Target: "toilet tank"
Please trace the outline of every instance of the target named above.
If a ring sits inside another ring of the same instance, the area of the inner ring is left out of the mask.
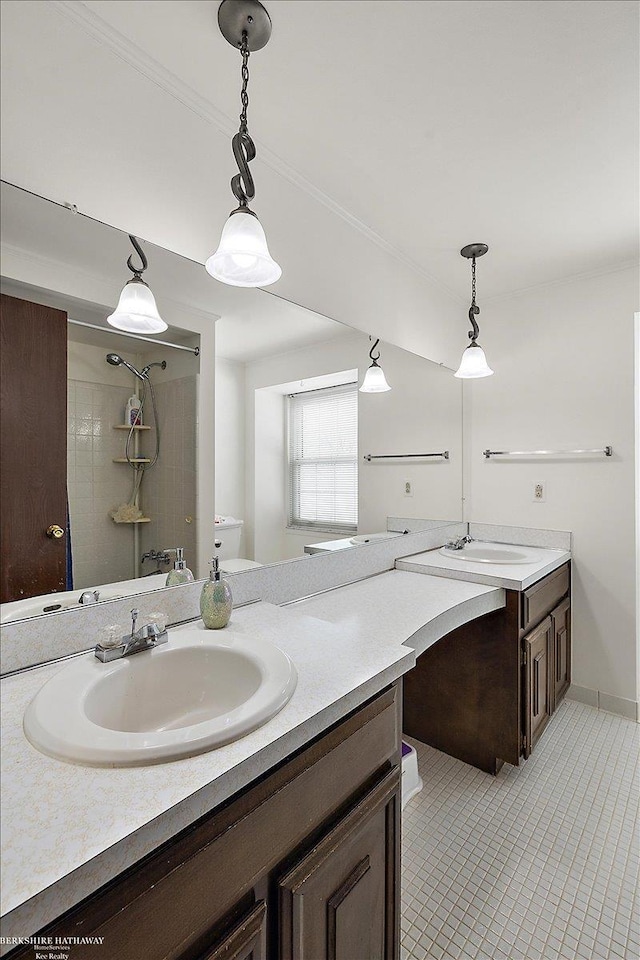
[[[240,558],[240,545],[243,525],[243,521],[232,517],[223,517],[220,522],[215,522],[215,538],[222,541],[222,545],[216,552],[221,560]]]

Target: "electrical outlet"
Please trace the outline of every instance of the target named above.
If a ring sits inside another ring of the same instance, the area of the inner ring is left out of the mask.
[[[404,497],[413,497],[413,488],[411,480],[404,480]]]
[[[534,484],[533,495],[533,502],[545,502],[546,498],[546,484],[543,480]]]

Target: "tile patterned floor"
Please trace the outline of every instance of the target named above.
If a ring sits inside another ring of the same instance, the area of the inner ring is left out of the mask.
[[[640,959],[639,873],[640,727],[635,723],[576,702],[564,700],[527,763],[518,768],[507,766],[494,778],[416,741],[424,790],[407,804],[403,816],[402,956],[408,960],[594,960]]]

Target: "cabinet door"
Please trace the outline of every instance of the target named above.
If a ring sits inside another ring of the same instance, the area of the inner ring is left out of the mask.
[[[396,767],[348,813],[279,883],[280,907],[280,960],[391,960],[398,955],[398,920],[397,897],[400,882],[398,857],[400,772]]]
[[[262,945],[266,916],[266,905],[262,899],[252,907],[232,929],[215,940],[198,960],[261,960],[264,956]]]
[[[543,731],[550,717],[552,706],[551,681],[552,677],[550,664],[553,648],[553,625],[551,616],[547,616],[545,620],[522,640],[524,656],[524,739],[523,752],[525,757],[529,756],[533,747]]]
[[[571,673],[571,610],[569,597],[558,605],[551,613],[553,624],[552,693],[553,697],[553,710],[562,698],[570,685]]]

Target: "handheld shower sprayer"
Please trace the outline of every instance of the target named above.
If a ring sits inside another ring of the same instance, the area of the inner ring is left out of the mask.
[[[144,379],[143,374],[132,364],[117,354],[113,353],[109,353],[106,357],[107,362],[115,366],[123,365],[140,380]]]
[[[151,368],[157,366],[164,370],[167,365],[166,361],[154,362],[148,364],[140,371],[132,364],[116,353],[110,353],[106,355],[106,361],[110,364],[116,366],[124,365],[128,370],[141,380],[148,380],[148,373]]]

